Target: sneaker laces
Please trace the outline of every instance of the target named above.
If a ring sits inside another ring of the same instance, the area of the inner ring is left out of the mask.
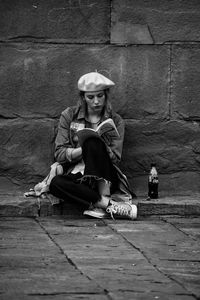
[[[119,215],[122,216],[129,216],[130,214],[130,208],[131,208],[129,204],[127,203],[112,203],[111,205],[107,207],[106,211],[110,214],[113,220],[115,220],[113,216],[113,214]]]

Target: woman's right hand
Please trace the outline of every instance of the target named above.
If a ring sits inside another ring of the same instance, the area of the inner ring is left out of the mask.
[[[75,160],[83,158],[82,157],[82,148],[80,147],[76,148],[74,148],[71,155],[72,156],[72,160]]]

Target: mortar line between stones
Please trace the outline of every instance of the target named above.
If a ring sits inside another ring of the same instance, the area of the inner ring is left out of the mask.
[[[168,115],[171,120],[172,112],[172,57],[173,45],[170,45],[169,48],[169,69],[168,73],[169,71],[168,78],[168,94],[169,92],[168,101]]]
[[[56,45],[110,45],[123,47],[128,48],[126,47],[137,46],[135,47],[142,46],[161,46],[172,45],[170,46],[177,45],[199,45],[200,41],[168,41],[162,42],[141,44],[137,43],[110,43],[112,42],[106,40],[104,41],[97,41],[93,42],[91,41],[85,42],[81,42],[73,41],[62,39],[58,40],[54,39],[49,39],[44,37],[24,36],[17,36],[7,39],[2,39],[0,40],[0,44],[20,44],[27,43],[31,44]],[[151,32],[150,33],[152,36]]]
[[[35,296],[51,296],[66,295],[81,295],[79,296],[84,295],[101,295],[101,294],[94,292],[75,292],[71,291],[69,292],[62,292],[46,293],[29,293],[26,295]]]
[[[32,45],[42,44],[43,45],[59,45],[63,46],[70,45],[92,45],[109,45],[108,41],[103,42],[97,41],[95,43],[91,42],[82,42],[64,41],[48,40],[42,39],[35,37],[29,39],[26,37],[22,37],[18,36],[11,39],[4,40],[0,40],[0,44],[16,45],[20,45],[26,43]],[[131,44],[134,45],[138,45],[136,44]]]
[[[36,223],[38,223],[38,224],[49,238],[56,246],[59,249],[60,253],[64,255],[69,263],[76,269],[82,273],[73,262],[64,252],[62,248],[60,246],[52,237],[42,224],[40,222],[38,219],[35,219]]]
[[[113,4],[113,0],[110,0],[110,22],[109,26],[110,24],[109,33],[109,42],[111,45],[111,38],[112,24],[112,16]]]
[[[104,221],[105,224],[116,234],[122,237],[124,241],[128,244],[133,248],[140,252],[147,261],[161,274],[169,279],[173,282],[174,282],[183,288],[187,293],[187,295],[190,295],[194,297],[198,300],[198,298],[192,293],[185,288],[183,284],[168,274],[166,274],[157,267],[157,265],[156,265],[151,262],[151,260],[141,249],[137,247],[124,236],[115,229],[109,224]]]
[[[163,217],[161,215],[161,220],[166,223],[169,224],[177,230],[193,240],[197,242],[198,240],[198,239],[188,233],[185,232],[179,228],[179,227],[172,223],[168,220],[167,220]]]
[[[86,274],[78,268],[78,267],[67,255],[60,246],[54,239],[46,229],[40,222],[39,219],[35,218],[36,223],[37,223],[49,238],[59,250],[62,255],[64,255],[67,260],[75,269],[75,270],[79,271],[81,275],[82,275],[91,281],[95,282],[96,285],[101,288],[104,293],[108,298],[109,300],[113,300],[112,299],[109,294],[109,290],[108,292],[105,288],[98,284],[98,282],[92,278],[91,278]]]
[[[159,47],[164,47],[169,44],[172,48],[173,45],[199,45],[200,43],[199,41],[195,42],[196,41],[190,42],[186,42],[180,43],[182,42],[172,43],[153,43],[155,44],[149,43],[145,44],[127,43],[111,43],[110,41],[106,41],[100,42],[102,41],[91,42],[87,42],[67,41],[45,40],[43,40],[38,38],[34,38],[30,40],[27,39],[27,40],[23,37],[16,37],[16,39],[2,40],[0,40],[0,44],[5,45],[13,46],[30,45],[28,46],[36,45],[40,45],[65,46],[69,45],[70,46],[96,46],[94,45],[102,46],[126,48],[131,47],[148,47],[146,46],[152,47],[156,47],[161,46]]]

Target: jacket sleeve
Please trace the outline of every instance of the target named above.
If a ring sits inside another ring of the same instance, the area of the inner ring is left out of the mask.
[[[57,162],[62,163],[70,163],[72,160],[71,155],[74,148],[70,141],[70,126],[73,116],[73,112],[71,108],[70,107],[61,113],[61,115],[58,126],[58,130],[55,142],[55,158]]]
[[[108,145],[107,143],[107,148],[109,155],[111,159],[114,164],[118,164],[120,162],[122,154],[124,137],[125,128],[123,119],[117,114],[113,117],[113,119],[114,121],[120,136],[119,138],[115,138],[109,141]]]

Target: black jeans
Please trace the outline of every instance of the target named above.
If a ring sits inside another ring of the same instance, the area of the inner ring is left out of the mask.
[[[111,193],[117,189],[118,182],[118,178],[116,170],[113,165],[107,151],[106,147],[104,143],[101,139],[97,138],[88,138],[84,143],[82,149],[82,157],[85,164],[84,176],[80,173],[74,174],[71,173],[67,175],[59,175],[53,178],[49,187],[50,191],[53,195],[66,201],[75,202],[79,202],[88,206],[91,203],[95,203],[100,200],[100,196],[98,192],[97,185],[98,179],[103,178],[111,183]]]

